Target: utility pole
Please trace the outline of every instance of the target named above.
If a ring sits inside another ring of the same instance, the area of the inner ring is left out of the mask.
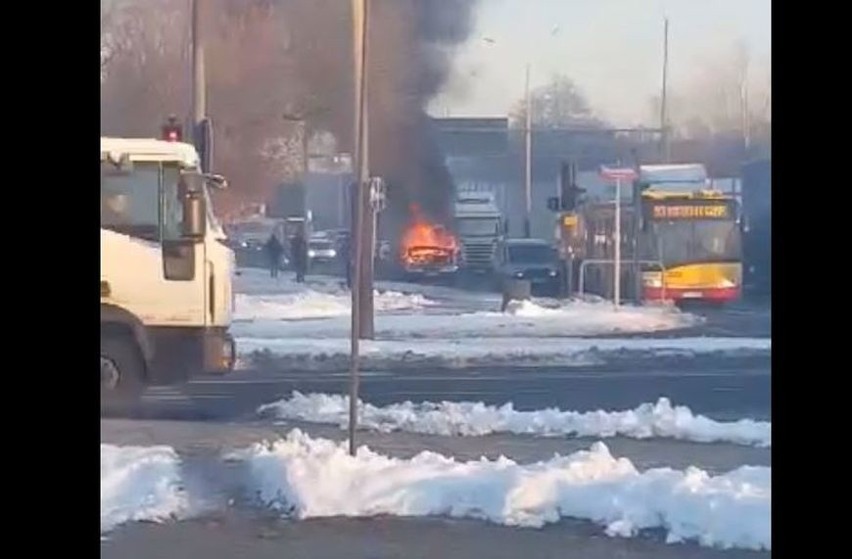
[[[669,163],[671,157],[669,131],[667,120],[667,79],[668,57],[668,32],[669,24],[667,16],[664,20],[663,68],[662,77],[662,87],[660,116],[661,142],[661,152],[663,163]]]
[[[615,211],[614,236],[615,237],[614,244],[614,309],[617,311],[620,305],[621,293],[621,178],[617,175],[616,180]],[[617,167],[621,167],[620,160]]]
[[[525,136],[525,207],[524,236],[528,238],[531,236],[531,208],[532,204],[531,197],[531,166],[532,144],[532,107],[530,91],[530,64],[528,63],[526,67],[525,95],[526,103]]]
[[[360,312],[359,335],[362,340],[374,339],[374,243],[376,221],[373,208],[369,203],[368,189],[370,177],[369,137],[369,34],[370,0],[362,0],[363,4],[360,74],[361,88],[360,99],[363,107],[362,112],[360,147],[359,178],[363,190],[361,200],[364,205],[364,219],[362,223],[365,247],[362,251],[362,277],[360,285]]]
[[[744,58],[742,62],[743,66],[740,79],[741,83],[740,91],[741,101],[741,121],[744,151],[744,159],[748,159],[748,153],[750,149],[751,140],[750,129],[750,123],[748,91],[748,59]]]
[[[191,10],[192,22],[192,108],[193,140],[198,147],[200,140],[197,136],[201,134],[202,123],[206,115],[206,91],[204,57],[203,40],[201,33],[201,0],[192,0]]]
[[[353,228],[355,255],[355,266],[351,291],[350,374],[349,415],[349,453],[354,457],[356,448],[355,435],[357,424],[357,408],[359,389],[359,342],[363,334],[361,329],[362,323],[364,287],[368,287],[372,297],[372,285],[365,286],[364,258],[369,252],[368,222],[373,221],[367,218],[367,201],[366,190],[368,186],[369,175],[367,115],[367,82],[366,75],[368,19],[369,0],[352,0],[353,24],[353,39],[356,115],[354,130],[355,134],[355,151],[358,168],[355,192],[355,221]]]

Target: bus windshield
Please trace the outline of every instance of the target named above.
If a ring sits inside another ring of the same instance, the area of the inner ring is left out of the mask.
[[[658,222],[653,225],[653,236],[651,249],[666,266],[694,262],[720,262],[741,260],[741,248],[740,229],[735,221],[703,220],[678,220],[680,221]]]

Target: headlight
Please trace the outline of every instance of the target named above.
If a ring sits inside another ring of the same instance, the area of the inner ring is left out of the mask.
[[[337,253],[336,250],[332,249],[329,251],[330,257],[336,257]]]
[[[550,277],[556,277],[557,273],[558,272],[554,270],[550,270],[548,273]]]
[[[308,252],[308,256],[311,257],[315,257],[316,253],[314,250],[309,250]]]
[[[516,272],[515,275],[515,277],[519,278],[523,278],[524,277],[524,273],[522,272]]]
[[[662,280],[660,275],[656,275],[654,276],[647,276],[643,278],[643,283],[646,287],[657,288],[662,288]]]
[[[239,243],[241,247],[246,248],[248,247],[248,243],[246,241],[242,241]]]

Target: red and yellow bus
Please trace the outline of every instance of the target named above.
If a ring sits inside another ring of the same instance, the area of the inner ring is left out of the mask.
[[[743,273],[741,232],[738,216],[737,201],[733,196],[713,191],[698,191],[687,194],[655,190],[641,193],[642,216],[638,238],[640,252],[643,260],[660,262],[663,267],[645,266],[642,273],[642,294],[644,300],[701,301],[724,303],[738,299],[741,294]]]
[[[738,202],[734,196],[709,188],[703,164],[643,165],[632,188],[622,188],[621,213],[621,296],[632,300],[685,302],[696,301],[724,303],[738,299],[741,293],[743,272],[741,234]],[[615,204],[608,192],[601,195],[588,197],[572,211],[562,212],[557,232],[563,256],[570,265],[568,292],[578,291],[613,298]]]

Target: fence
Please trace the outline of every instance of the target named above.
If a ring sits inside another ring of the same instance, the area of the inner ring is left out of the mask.
[[[636,281],[631,283],[636,286],[634,296],[637,303],[640,299],[640,289],[638,289],[641,266],[656,266],[661,272],[661,291],[662,299],[665,300],[666,296],[666,286],[665,281],[666,269],[661,260],[638,260],[629,259],[621,261],[621,266],[625,268],[632,274]],[[578,283],[578,294],[583,297],[586,285],[585,278],[586,269],[589,265],[596,266],[603,266],[605,265],[614,266],[615,262],[613,259],[585,259],[580,265]],[[630,285],[630,283],[622,283],[622,285]]]

